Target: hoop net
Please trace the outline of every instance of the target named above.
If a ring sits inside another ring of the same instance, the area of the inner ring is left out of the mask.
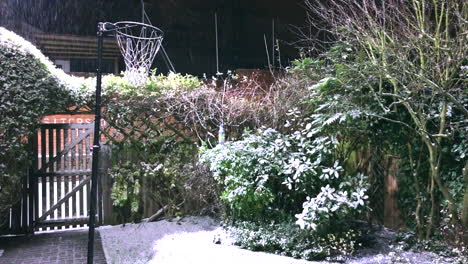
[[[135,22],[128,22],[127,21],[114,23],[117,28],[116,33],[116,37],[118,45],[123,56],[126,67],[126,71],[124,72],[124,76],[129,82],[131,84],[138,87],[144,86],[147,82],[150,68],[157,53],[161,45],[163,37],[163,32],[159,29],[151,25]]]

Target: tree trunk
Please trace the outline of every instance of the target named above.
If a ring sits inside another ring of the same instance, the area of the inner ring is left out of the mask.
[[[448,205],[449,212],[451,215],[451,220],[452,224],[459,224],[459,218],[458,212],[455,201],[452,195],[442,181],[440,173],[440,159],[442,154],[440,148],[436,146],[432,146],[432,143],[428,139],[423,137],[429,152],[429,163],[430,167],[431,179],[435,181],[438,187],[442,194],[443,198],[447,201]]]
[[[435,185],[434,180],[435,179],[431,178],[429,184],[430,185],[428,188],[430,196],[431,204],[430,215],[429,215],[427,227],[426,232],[426,240],[429,240],[432,235],[433,230],[435,221],[435,218],[436,204],[434,192],[436,191],[434,189]]]
[[[416,165],[413,155],[413,151],[412,148],[411,143],[407,143],[408,150],[408,154],[410,161],[411,174],[412,174],[415,186],[416,192],[416,200],[417,202],[415,211],[416,225],[418,240],[423,240],[424,238],[423,218],[421,214],[422,213],[423,201],[420,183],[419,182],[418,173],[421,162],[421,156],[420,154]]]

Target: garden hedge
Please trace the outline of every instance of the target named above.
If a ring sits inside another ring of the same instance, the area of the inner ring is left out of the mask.
[[[50,113],[66,110],[69,106],[74,104],[70,90],[56,77],[52,74],[45,63],[30,50],[26,49],[24,43],[28,44],[25,40],[0,27],[0,150],[0,228],[7,222],[9,208],[20,200],[20,179],[27,171],[30,159],[27,147],[27,140],[36,130],[42,117]]]

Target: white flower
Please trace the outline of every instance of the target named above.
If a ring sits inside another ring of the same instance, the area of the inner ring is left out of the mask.
[[[299,216],[301,216],[302,215],[298,214],[295,216],[299,219],[296,222],[296,224],[300,226],[301,229],[304,229],[306,224],[303,218]]]

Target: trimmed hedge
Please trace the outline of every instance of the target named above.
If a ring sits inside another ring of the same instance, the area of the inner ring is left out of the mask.
[[[55,111],[62,111],[75,104],[71,94],[47,68],[45,64],[37,57],[21,49],[20,45],[16,45],[0,34],[0,152],[0,230],[8,218],[8,209],[20,200],[20,179],[27,171],[29,164],[29,154],[27,148],[27,138],[35,132],[42,117]]]

